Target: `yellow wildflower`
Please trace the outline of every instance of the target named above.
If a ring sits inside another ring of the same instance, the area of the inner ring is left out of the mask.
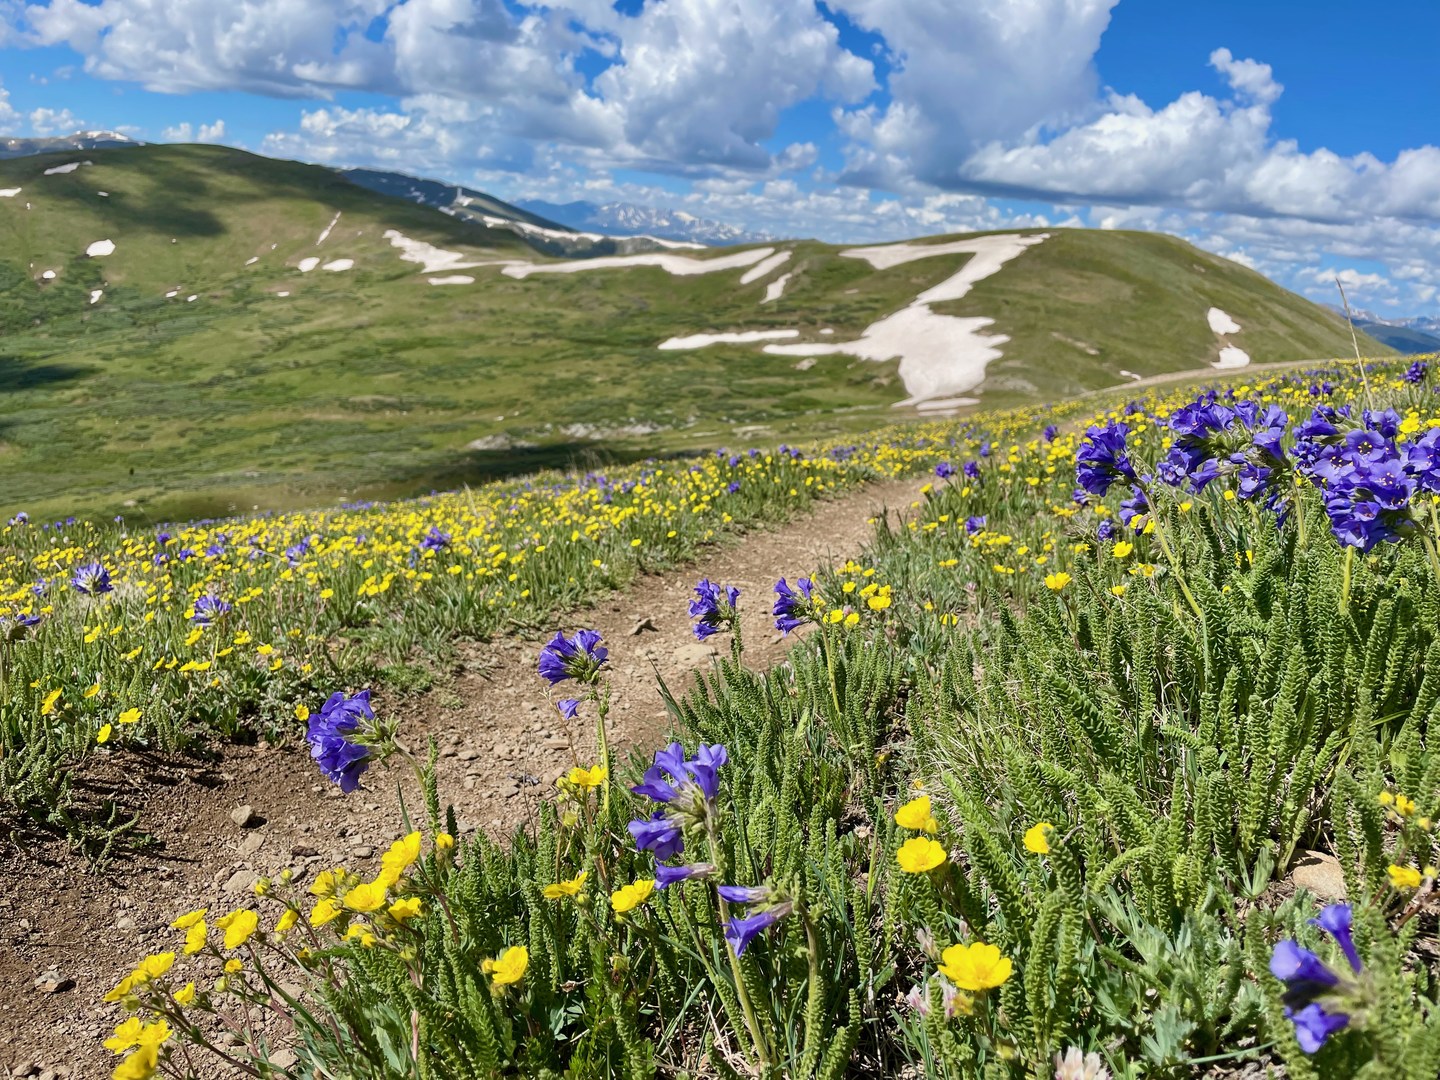
[[[1044,576],[1044,584],[1049,590],[1058,592],[1071,582],[1072,578],[1068,573],[1061,571]]]
[[[308,920],[312,927],[324,926],[341,915],[343,911],[341,905],[331,898],[326,898],[319,901],[312,910]]]
[[[1391,885],[1398,890],[1413,890],[1418,888],[1423,880],[1419,871],[1412,867],[1391,864],[1387,871]]]
[[[237,949],[248,941],[258,928],[258,913],[249,909],[240,909],[216,920],[216,927],[225,931],[224,940],[224,948],[228,950]]]
[[[111,724],[105,722],[97,732],[96,739],[97,744],[104,744],[110,739],[113,729]]]
[[[137,722],[141,719],[142,713],[139,708],[131,708],[121,712],[117,718],[117,722],[121,724],[132,724]]]
[[[391,884],[397,882],[402,874],[418,859],[421,848],[421,832],[415,831],[394,842],[382,857],[382,871],[380,877]]]
[[[277,921],[274,932],[277,936],[283,936],[297,923],[299,916],[298,910],[294,908],[288,908],[281,915]]]
[[[894,817],[895,822],[903,828],[934,834],[937,830],[938,824],[931,812],[931,801],[929,796],[920,796],[908,802],[897,810]]]
[[[47,716],[53,713],[59,700],[63,694],[63,688],[57,688],[49,693],[44,699],[41,706],[40,712],[42,716]]]
[[[365,913],[373,912],[385,905],[387,891],[391,883],[382,878],[358,885],[348,891],[344,897],[344,905],[353,910]]]
[[[915,837],[906,841],[897,852],[897,861],[901,869],[909,873],[922,873],[927,872],[943,864],[947,858],[945,850],[937,841],[927,837]]]
[[[588,790],[599,786],[604,783],[606,776],[604,766],[598,764],[589,768],[572,767],[566,775],[566,782],[582,790]]]
[[[523,946],[513,946],[502,950],[494,960],[487,959],[482,962],[482,971],[491,976],[494,984],[498,986],[513,985],[521,980],[528,966],[528,949]]]
[[[655,883],[654,879],[638,879],[634,882],[624,886],[611,894],[610,900],[612,908],[617,915],[624,915],[647,902],[654,891]]]
[[[1025,832],[1023,842],[1026,849],[1035,854],[1045,855],[1050,853],[1050,846],[1048,840],[1048,835],[1055,828],[1048,822],[1039,822]]]
[[[387,908],[387,914],[398,923],[420,916],[423,912],[421,899],[417,897],[407,897],[395,901]]]
[[[974,993],[1000,986],[1010,978],[1013,971],[1013,964],[1010,958],[1002,956],[997,946],[977,941],[968,945],[952,945],[943,951],[939,971],[961,990]]]
[[[187,926],[186,940],[183,949],[184,955],[192,955],[202,950],[207,942],[208,928],[204,918]]]
[[[182,1006],[186,1006],[192,1003],[196,995],[196,987],[194,982],[189,982],[185,987],[174,993],[173,1000],[178,1004]]]
[[[557,900],[565,898],[578,896],[581,892],[587,875],[587,871],[582,871],[579,875],[569,880],[545,886],[543,890],[543,895],[546,899]]]

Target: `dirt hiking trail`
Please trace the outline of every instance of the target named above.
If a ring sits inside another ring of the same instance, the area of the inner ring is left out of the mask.
[[[53,1080],[108,1077],[116,1061],[100,1044],[123,1014],[99,1000],[142,956],[180,944],[169,922],[191,908],[207,906],[217,915],[246,903],[256,880],[289,867],[302,882],[337,864],[368,876],[378,871],[380,854],[400,833],[399,792],[411,809],[420,807],[415,781],[402,761],[369,770],[363,789],[346,796],[320,776],[302,741],[282,746],[224,746],[212,759],[128,752],[96,757],[76,785],[142,812],[140,825],[156,842],[113,859],[101,876],[88,873],[83,859],[52,838],[0,838],[0,1076]],[[877,515],[907,511],[925,480],[876,482],[826,503],[780,527],[746,534],[708,551],[693,566],[637,579],[624,590],[558,620],[557,629],[599,629],[610,651],[611,741],[617,752],[658,744],[667,724],[655,672],[675,690],[687,688],[729,638],[714,646],[695,642],[686,610],[695,583],[703,577],[742,589],[739,605],[748,664],[764,667],[789,648],[772,626],[773,584],[860,554]],[[433,738],[440,748],[439,777],[442,802],[454,803],[463,834],[482,830],[498,838],[534,816],[564,770],[594,761],[593,718],[567,722],[548,704],[535,665],[543,637],[461,645],[459,669],[424,695],[407,699],[376,697],[377,712],[401,718],[400,739],[419,751]]]

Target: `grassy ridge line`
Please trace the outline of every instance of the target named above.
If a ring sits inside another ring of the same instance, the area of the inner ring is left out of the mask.
[[[344,498],[398,498],[559,466],[599,467],[728,442],[845,438],[882,424],[903,393],[895,363],[821,356],[805,371],[754,346],[718,345],[689,352],[659,351],[659,343],[678,334],[796,328],[802,341],[849,340],[962,268],[968,255],[936,256],[880,271],[831,244],[790,242],[789,284],[778,302],[761,304],[769,278],[740,287],[738,272],[676,278],[655,267],[509,279],[495,266],[466,269],[474,285],[435,287],[382,236],[390,228],[479,262],[537,257],[506,230],[489,230],[356,187],[326,170],[215,147],[134,147],[0,162],[0,185],[24,188],[0,210],[0,512],[126,514],[153,520],[229,516],[252,508],[295,509]],[[1203,365],[1219,348],[1204,311],[1218,304],[1246,328],[1234,339],[1256,358],[1342,353],[1350,344],[1331,313],[1173,237],[1059,230],[940,312],[995,319],[993,331],[1010,337],[982,392],[990,409],[1065,398],[1115,380],[1121,367],[1142,374]],[[351,271],[299,273],[301,259],[354,258]],[[72,159],[96,162],[68,174],[43,177],[43,167]],[[112,255],[88,260],[85,247],[105,237],[118,245]],[[339,210],[342,216],[322,246],[315,242]]]

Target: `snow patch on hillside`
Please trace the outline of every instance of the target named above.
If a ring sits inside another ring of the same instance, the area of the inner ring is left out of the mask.
[[[1226,346],[1220,350],[1219,357],[1213,366],[1220,370],[1241,368],[1247,366],[1250,362],[1250,356],[1243,350],[1235,346]]]
[[[114,242],[108,239],[104,239],[92,243],[87,247],[86,252],[87,257],[95,258],[106,256],[113,254],[116,249]]]
[[[334,217],[331,221],[320,234],[316,242],[316,246],[320,246],[328,238],[341,216],[341,212],[337,211]]]
[[[899,373],[909,397],[899,405],[916,405],[925,401],[959,396],[983,382],[986,365],[1002,355],[1000,347],[1010,340],[1006,335],[981,333],[994,319],[983,317],[962,318],[934,313],[930,304],[963,298],[976,282],[990,276],[1028,248],[1048,238],[1048,233],[1029,236],[1006,234],[924,245],[906,243],[842,250],[841,256],[864,259],[877,269],[887,269],[921,258],[944,254],[969,253],[973,257],[955,274],[922,293],[906,307],[868,326],[857,340],[763,346],[766,353],[791,356],[814,356],[842,353],[877,362],[899,359]]]
[[[719,343],[750,343],[759,341],[791,338],[799,336],[799,330],[788,329],[771,331],[753,331],[713,334],[699,334],[668,339],[657,346],[661,350],[692,350]]]
[[[715,258],[702,260],[684,256],[658,253],[649,253],[621,256],[610,256],[558,264],[513,263],[505,266],[501,273],[521,280],[536,273],[572,273],[589,270],[641,266],[657,266],[676,276],[687,276],[705,274],[751,266],[774,254],[774,248],[765,247]]]
[[[47,176],[72,173],[83,165],[88,166],[94,163],[88,160],[63,164],[46,169],[43,174]]]
[[[319,257],[308,257],[301,260],[297,265],[298,270],[302,273],[308,273],[315,269],[320,263]]]
[[[783,250],[761,261],[745,273],[740,279],[740,285],[747,285],[763,278],[788,260],[792,253],[788,250]]]
[[[321,266],[322,270],[334,272],[346,271],[352,269],[355,264],[354,260],[349,258],[341,258],[326,263]]]
[[[21,193],[22,188],[18,187],[13,188],[8,188],[0,189],[0,198],[11,198]]]
[[[259,261],[259,256],[252,256],[251,258],[247,259],[244,265],[249,266],[254,264]]]
[[[494,262],[468,260],[464,254],[439,248],[429,243],[412,239],[390,228],[381,235],[400,251],[401,260],[420,264],[423,273],[435,273],[450,270],[458,270],[498,264]],[[509,265],[507,260],[498,265]]]
[[[1222,335],[1240,333],[1242,328],[1229,314],[1217,307],[1210,307],[1207,312],[1207,321],[1212,332]]]
[[[99,289],[90,291],[89,303],[92,305],[96,304],[103,296],[103,290],[97,290]]]
[[[792,276],[790,273],[786,273],[768,284],[761,303],[771,303],[781,297]]]
[[[438,277],[432,277],[427,280],[431,286],[463,285],[473,284],[475,280],[474,276],[458,274]]]

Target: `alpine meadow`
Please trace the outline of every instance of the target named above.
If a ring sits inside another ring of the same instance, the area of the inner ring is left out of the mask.
[[[1424,83],[1332,91],[1315,58],[1422,68],[1436,13],[1409,2],[1398,36],[1358,9],[1343,35],[1293,7],[1147,11],[1133,1],[609,0],[542,5],[523,0],[36,1],[0,11],[0,725],[0,1074],[20,1080],[472,1080],[499,1076],[557,1080],[1431,1080],[1440,1075],[1440,388],[1440,151],[1423,141]]]

